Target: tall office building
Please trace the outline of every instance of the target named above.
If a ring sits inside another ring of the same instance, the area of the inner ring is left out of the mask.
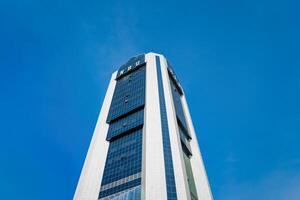
[[[115,72],[112,76],[85,161],[74,197],[77,200],[106,200],[110,199],[117,200],[195,200],[212,200],[212,196],[206,174],[184,92],[172,68],[163,55],[152,53],[146,53],[132,58]]]

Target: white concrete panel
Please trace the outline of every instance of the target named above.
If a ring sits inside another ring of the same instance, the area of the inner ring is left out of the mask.
[[[213,198],[208,180],[205,169],[200,150],[192,121],[188,107],[185,96],[184,94],[182,97],[182,103],[187,123],[188,128],[191,135],[192,139],[190,142],[191,147],[193,154],[193,155],[190,160],[193,172],[196,187],[197,191],[198,198],[202,200],[212,200]]]
[[[178,127],[176,118],[176,114],[173,102],[172,89],[169,80],[167,68],[167,63],[166,59],[162,56],[160,56],[163,81],[164,92],[166,104],[166,108],[168,121],[169,132],[171,147],[172,156],[175,179],[177,196],[178,200],[187,200],[191,199],[187,181],[185,168],[184,159],[182,154],[181,145]]]
[[[106,140],[107,133],[109,126],[106,122],[115,87],[116,83],[115,79],[117,72],[112,75],[110,82],[101,110],[91,142],[84,164],[74,196],[73,200],[97,200],[99,194],[101,183],[102,178],[109,144]]]
[[[162,136],[160,113],[159,96],[157,74],[155,59],[155,53],[149,53],[145,55],[147,64],[146,69],[146,93],[145,116],[144,133],[143,138],[143,160],[142,167],[143,171],[142,176],[143,199],[150,200],[162,200],[167,199],[166,182],[165,177],[164,158]]]

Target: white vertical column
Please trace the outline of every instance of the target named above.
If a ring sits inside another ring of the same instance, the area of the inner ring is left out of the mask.
[[[115,72],[112,76],[109,85],[101,110],[91,142],[84,164],[76,190],[73,199],[78,200],[97,200],[100,190],[101,183],[107,155],[108,151],[109,142],[106,141],[106,138],[109,126],[106,122],[114,91],[116,83],[115,79],[118,72]]]
[[[147,200],[163,200],[167,199],[167,195],[166,186],[164,161],[163,142],[161,126],[159,95],[157,73],[155,59],[155,53],[149,53],[145,55],[147,64],[146,69],[146,93],[145,110],[145,114],[143,140],[143,148],[142,179],[143,197]]]
[[[201,154],[197,139],[192,121],[188,107],[185,96],[184,94],[182,97],[182,102],[183,108],[185,115],[189,132],[190,132],[192,139],[190,142],[191,147],[193,154],[190,160],[192,168],[194,178],[197,192],[198,198],[202,200],[212,200],[213,198],[210,188],[206,173]]]
[[[167,67],[167,62],[165,58],[161,55],[161,64],[162,76],[166,105],[166,109],[168,121],[169,133],[171,148],[173,164],[175,180],[176,185],[177,199],[183,200],[187,199],[187,200],[191,199],[188,187],[187,179],[184,177],[188,176],[186,174],[184,160],[182,153],[182,149],[180,139],[179,132],[177,124],[175,108],[173,103],[172,90],[169,80],[168,72]]]

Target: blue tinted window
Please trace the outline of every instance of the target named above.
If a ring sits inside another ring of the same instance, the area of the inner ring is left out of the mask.
[[[170,68],[169,74],[170,84],[171,84],[173,100],[176,113],[177,122],[181,141],[181,145],[185,163],[185,167],[187,176],[187,180],[189,187],[190,194],[192,199],[198,199],[197,196],[196,187],[194,182],[193,173],[190,164],[190,158],[192,155],[190,144],[189,140],[190,141],[191,137],[188,131],[185,117],[181,99],[182,92],[182,88],[178,84],[178,79],[175,77],[174,79],[174,71]]]
[[[119,193],[141,184],[142,147],[142,129],[144,118],[145,90],[145,66],[141,66],[133,71],[128,71],[129,74],[123,74],[117,78],[117,82],[114,93],[107,120],[109,124],[109,129],[107,135],[107,139],[110,143],[105,165],[99,196],[100,199],[111,195],[119,195]],[[135,193],[136,196],[139,193]]]
[[[144,118],[144,110],[142,109],[140,110],[138,110],[138,111],[128,115],[125,117],[110,124],[108,132],[107,139],[108,141],[114,138],[130,131],[133,129],[137,128],[141,128],[142,124],[143,126]]]
[[[140,199],[141,193],[141,186],[136,186],[138,187],[131,188],[121,192],[117,194],[110,195],[108,199],[113,200],[136,200]],[[99,199],[102,200],[107,200],[107,196],[106,198]]]
[[[170,78],[171,82],[170,80],[172,91],[173,99],[176,113],[177,117],[180,121],[181,123],[184,127],[186,129],[187,125],[186,127],[186,122],[184,113],[181,101],[181,96],[178,90],[175,85],[174,81],[171,79]]]
[[[110,122],[119,118],[131,111],[139,108],[143,106],[145,102],[145,67],[142,67],[137,70],[129,74],[118,80],[115,89],[109,113],[107,120],[110,124]]]
[[[145,64],[145,57],[144,55],[140,55],[132,58],[126,63],[119,68],[117,76],[117,79],[121,77],[123,75],[127,75],[125,74],[130,73],[131,70],[134,70],[138,68],[142,65]]]
[[[112,194],[114,194],[127,189],[130,188],[140,185],[141,185],[141,180],[140,178],[135,180],[134,180],[130,182],[128,182],[124,184],[120,185],[110,189],[100,192],[99,197],[100,198],[108,196]],[[140,199],[140,196],[137,197],[137,199],[135,195],[135,199],[131,199],[133,200],[137,200]],[[140,193],[137,194],[140,195]]]
[[[186,135],[179,126],[179,131],[180,137],[182,144],[185,149],[184,149],[187,154],[188,155],[192,155],[191,147],[190,146],[189,139]]]
[[[164,94],[162,79],[161,68],[160,61],[158,56],[156,56],[157,73],[158,81],[159,96],[161,120],[162,131],[163,141],[163,147],[165,166],[165,171],[167,190],[167,196],[168,200],[176,200],[177,198],[175,181],[173,165],[172,158],[170,142],[168,124],[167,118],[165,101]]]
[[[126,135],[114,141],[110,142],[108,153],[101,186],[110,183],[137,173],[141,171],[142,147],[142,128],[128,135]]]

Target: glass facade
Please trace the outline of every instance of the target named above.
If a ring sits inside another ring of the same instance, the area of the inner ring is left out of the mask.
[[[186,109],[186,104],[183,90],[173,70],[162,54],[151,53],[151,52],[131,58],[128,62],[121,66],[117,72],[113,73],[103,104],[80,178],[75,192],[74,199],[123,200],[134,200],[149,199],[166,200],[188,199],[197,200],[203,198],[211,199],[210,189],[205,178],[205,170],[202,165],[196,166],[201,160],[196,142],[194,130],[189,128],[191,123],[189,113]],[[199,189],[196,185],[201,187],[201,198]]]
[[[135,200],[140,199],[141,193],[141,186],[137,186],[137,187],[132,188],[128,190],[123,191],[125,192],[118,193],[115,195],[110,196],[105,199],[110,200]]]
[[[124,117],[124,115],[127,115],[142,107],[145,103],[145,67],[142,67],[124,76],[117,80],[117,82],[108,117],[106,122],[110,123]]]
[[[159,100],[160,105],[161,123],[162,132],[163,140],[163,147],[165,166],[165,171],[167,190],[167,199],[170,200],[176,200],[177,198],[175,181],[173,165],[171,149],[170,143],[169,132],[167,117],[166,110],[163,85],[162,81],[161,66],[159,56],[156,56],[157,75],[158,79]]]
[[[183,108],[182,103],[181,96],[183,93],[183,91],[173,70],[169,65],[168,68],[169,76],[173,99],[176,115],[177,123],[181,141],[182,152],[184,159],[184,161],[187,177],[186,177],[188,184],[191,197],[192,200],[198,200],[195,183],[193,174],[190,161],[190,158],[192,155],[190,144],[191,137],[188,130]]]
[[[120,67],[116,80],[117,81],[107,119],[109,127],[106,140],[110,143],[107,156],[98,200],[104,200],[109,199],[120,200],[141,199],[142,150],[144,117],[145,96],[146,72],[145,59],[142,55],[128,61],[128,63]],[[181,97],[183,91],[172,69],[169,66],[168,71],[172,91],[172,95],[175,109],[178,128],[180,136],[181,144],[189,189],[192,200],[198,200],[190,160],[192,153],[190,143],[191,137],[188,130],[185,116],[181,101]],[[161,65],[159,56],[155,56],[158,83],[159,101],[163,148],[167,196],[167,200],[177,200],[176,188],[171,148],[169,131],[164,94],[161,69]]]
[[[107,120],[109,127],[106,140],[110,142],[104,170],[99,196],[100,200],[110,199],[119,200],[127,200],[132,199],[139,200],[141,197],[141,181],[142,159],[142,145],[144,117],[145,91],[145,78],[146,71],[145,66],[144,57],[139,57],[139,59],[132,59],[125,65],[120,67],[116,80],[117,81]]]
[[[139,110],[133,113],[110,124],[107,136],[107,140],[109,141],[121,136],[135,129],[139,129],[143,126],[144,120],[144,110],[142,109]]]

